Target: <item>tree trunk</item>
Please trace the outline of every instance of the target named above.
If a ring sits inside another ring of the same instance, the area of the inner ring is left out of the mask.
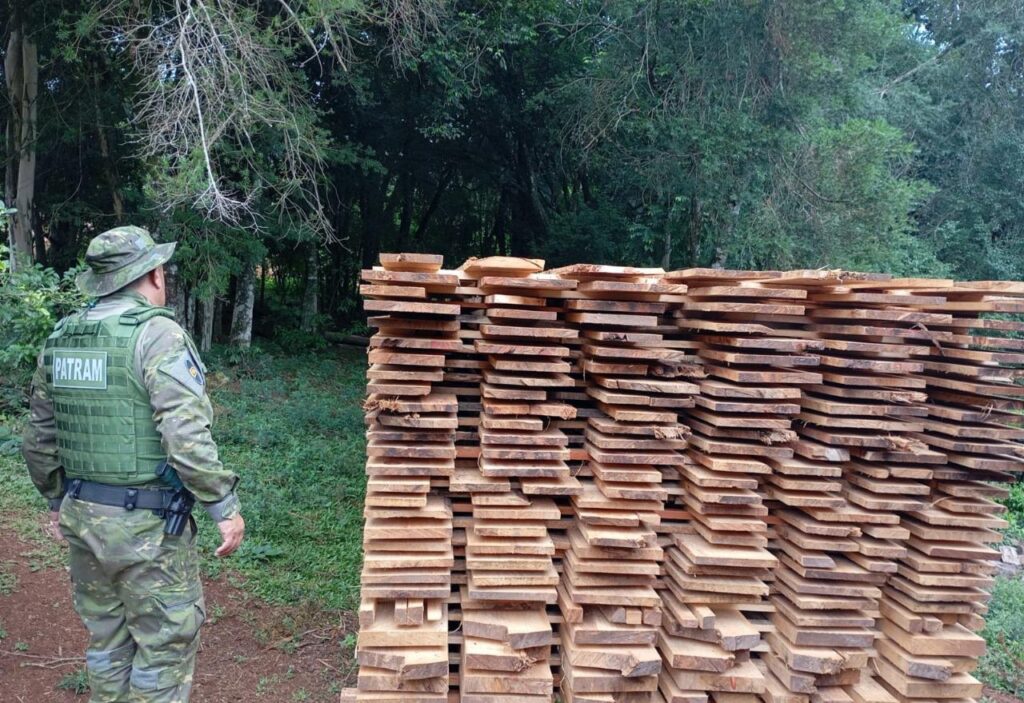
[[[702,219],[702,201],[695,193],[691,195],[690,210],[690,224],[689,228],[690,250],[689,252],[690,260],[687,265],[693,266],[697,266],[699,261],[700,253],[701,223]]]
[[[410,241],[414,204],[415,192],[415,188],[411,174],[407,173],[401,181],[399,186],[402,190],[402,206],[400,216],[398,247],[397,248],[401,250],[409,250],[414,247]]]
[[[324,291],[320,301],[321,312],[332,316],[337,312],[341,295],[344,290],[342,263],[342,246],[339,241],[327,244],[327,265],[324,274],[324,287],[320,290]],[[341,233],[340,228],[335,224],[335,231]]]
[[[279,302],[283,304],[286,300],[288,294],[287,275],[285,268],[281,266],[277,266],[274,271],[274,276],[276,280],[275,286],[277,293]]]
[[[265,307],[266,302],[265,298],[266,294],[266,285],[268,274],[268,263],[266,259],[261,263],[260,272],[260,286],[259,305],[261,309]]]
[[[196,299],[194,289],[188,288],[185,297],[184,313],[184,320],[183,327],[193,338],[196,334]]]
[[[24,35],[23,27],[14,26],[10,34],[4,66],[12,115],[13,153],[17,155],[17,172],[15,181],[15,192],[9,205],[17,210],[13,217],[11,236],[12,249],[19,254],[31,259],[33,239],[32,234],[36,164],[37,97],[38,89],[38,54],[36,44]]]
[[[497,204],[493,223],[490,234],[491,252],[496,255],[506,254],[508,250],[506,239],[506,223],[508,216],[508,189],[504,184],[501,188]]]
[[[215,294],[211,291],[201,299],[201,318],[202,326],[200,338],[200,351],[203,352],[209,351],[212,345],[214,328],[215,306]]]
[[[214,302],[213,325],[213,336],[212,341],[221,342],[224,337],[224,300],[218,296],[214,296]]]
[[[416,241],[422,241],[422,237],[432,218],[439,206],[443,195],[452,180],[453,170],[446,168],[440,177],[439,181],[429,204],[420,219],[415,232],[415,237]]]
[[[187,331],[188,325],[186,303],[183,287],[181,282],[177,265],[173,263],[167,263],[164,268],[165,272],[166,294],[166,307],[171,308],[174,312],[175,321]]]
[[[244,349],[251,347],[253,319],[253,313],[255,298],[255,265],[247,262],[244,266],[236,286],[230,332],[230,343]]]
[[[364,185],[360,205],[363,223],[362,252],[362,268],[370,268],[378,263],[378,256],[380,252],[382,237],[384,230],[389,224],[389,207],[387,196],[392,176],[387,173],[381,177],[381,182],[369,181]]]
[[[6,152],[5,169],[5,187],[4,196],[5,206],[9,207],[13,203],[16,191],[16,153],[13,134],[14,124],[13,114],[8,117],[5,128],[5,148]],[[9,269],[14,272],[17,264],[15,254],[16,250],[14,242],[14,216],[2,215],[6,220],[6,226],[8,238]]]
[[[664,232],[663,251],[661,263],[661,267],[666,271],[671,270],[672,238],[672,224],[671,205],[665,217]]]
[[[359,270],[358,262],[354,261],[351,255],[347,255],[345,250],[337,246],[337,264],[340,275],[339,288],[337,292],[337,302],[333,313],[337,314],[342,302],[354,299],[356,287],[353,281],[353,272]],[[353,203],[349,202],[344,204],[341,210],[341,223],[338,229],[341,241],[349,241],[353,219],[352,214]]]
[[[318,285],[319,281],[318,248],[316,242],[310,242],[308,251],[304,293],[303,297],[301,321],[301,329],[306,332],[314,331],[318,309]]]
[[[510,210],[512,216],[510,225],[511,241],[511,256],[531,256],[538,242],[546,241],[548,234],[548,222],[539,193],[530,145],[525,135],[516,139],[511,156],[515,171],[513,199]]]
[[[8,238],[8,267],[11,272],[17,271],[18,263],[16,254],[17,250],[13,239],[14,229],[11,223],[13,220],[13,216],[10,216],[7,224]]]
[[[14,123],[13,114],[9,114],[5,122],[4,138],[5,140],[5,180],[4,199],[6,204],[13,203],[16,190],[16,150],[14,144]]]
[[[120,193],[118,179],[116,171],[116,162],[112,159],[108,140],[102,117],[102,113],[99,102],[99,97],[101,89],[99,64],[94,69],[94,91],[93,100],[96,122],[96,128],[98,144],[102,160],[102,167],[104,178],[111,193],[112,205],[115,217],[115,224],[122,225],[124,217],[124,208],[123,199]]]
[[[48,266],[47,248],[42,223],[40,219],[40,213],[36,209],[32,221],[32,229],[34,236],[34,246],[35,250],[34,257],[37,262],[45,266]]]
[[[579,173],[581,190],[584,203],[587,205],[594,205],[594,199],[591,190],[590,181],[587,169],[585,168],[581,168]]]

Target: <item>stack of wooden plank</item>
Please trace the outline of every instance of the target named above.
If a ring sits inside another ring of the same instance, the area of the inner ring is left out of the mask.
[[[474,524],[471,494],[505,487],[503,483],[484,480],[478,468],[479,452],[480,389],[486,358],[475,351],[475,343],[480,337],[479,326],[486,321],[486,306],[476,280],[463,267],[453,272],[461,283],[448,300],[460,306],[458,337],[463,344],[458,351],[446,355],[442,392],[453,394],[458,400],[458,428],[455,434],[456,459],[454,472],[446,486],[438,480],[433,491],[442,493],[446,490],[453,504],[453,547],[455,562],[452,572],[453,591],[449,599],[449,649],[451,696],[457,697],[464,642],[463,635],[464,622],[462,602],[471,603],[467,592],[466,535]]]
[[[447,605],[454,562],[452,542],[452,511],[447,497],[431,493],[431,479],[450,477],[454,472],[457,398],[433,389],[442,382],[446,354],[462,347],[457,335],[459,307],[444,300],[458,285],[457,276],[441,272],[441,256],[401,254],[381,256],[381,266],[363,272],[361,288],[370,325],[379,330],[370,340],[367,411],[367,494],[365,507],[364,558],[358,649],[360,701],[447,702],[449,679]]]
[[[757,272],[692,269],[667,273],[666,280],[688,285],[685,302],[675,310],[677,328],[696,342],[706,375],[688,421],[692,431],[687,465],[682,472],[683,503],[690,511],[692,533],[676,535],[666,563],[667,580],[682,605],[714,624],[709,628],[689,626],[690,637],[699,635],[699,646],[689,639],[666,640],[679,655],[687,674],[675,677],[682,690],[744,693],[749,701],[766,690],[766,679],[749,654],[761,644],[760,629],[747,616],[760,619],[772,572],[780,562],[768,549],[765,496],[778,488],[772,466],[793,458],[791,420],[799,411],[800,386],[819,381],[816,356],[805,353],[806,345],[785,337],[778,329],[784,322],[803,315],[805,291],[784,277]]]
[[[511,257],[471,260],[455,271],[444,270],[439,256],[391,253],[364,274],[362,290],[372,327],[367,405],[367,489],[357,687],[342,694],[343,702],[502,703],[560,700],[569,703],[899,703],[972,699],[982,690],[971,674],[985,645],[980,637],[1002,520],[1001,486],[1024,468],[1024,353],[1023,284],[914,279],[831,271],[674,271],[583,264],[544,272],[541,261]]]
[[[662,662],[655,644],[661,617],[661,601],[655,588],[663,555],[656,531],[667,493],[662,483],[664,471],[677,478],[676,467],[682,465],[686,428],[678,422],[678,411],[693,405],[692,395],[699,389],[686,378],[695,367],[676,352],[663,346],[658,324],[667,307],[666,297],[686,290],[660,281],[661,269],[576,265],[553,272],[578,283],[576,296],[564,302],[566,320],[580,330],[582,342],[577,364],[577,376],[584,379],[589,408],[583,446],[588,460],[582,468],[583,492],[572,500],[573,525],[568,530],[569,547],[563,562],[560,606],[565,623],[561,631],[562,691],[564,701],[645,699],[657,689]]]
[[[884,285],[867,276],[846,280],[833,273],[820,280],[803,283],[808,293],[806,318],[794,324],[787,334],[816,345],[822,382],[804,387],[797,425],[796,458],[775,464],[772,482],[773,513],[779,520],[773,547],[781,562],[772,598],[774,632],[768,636],[772,651],[764,657],[767,670],[791,693],[837,701],[886,700],[867,667],[874,650],[881,587],[896,570],[896,560],[906,552],[899,542],[907,532],[899,526],[901,511],[917,509],[928,491],[924,482],[938,457],[912,437],[923,409],[922,383],[913,376],[922,366],[912,358],[927,351],[920,343],[920,314],[905,308],[913,296],[876,290]]]
[[[463,548],[465,544],[464,527],[471,523],[471,507],[466,502],[481,477],[478,467],[479,451],[480,387],[487,358],[477,352],[474,345],[480,337],[479,326],[486,321],[486,306],[476,280],[464,268],[452,272],[459,278],[460,285],[447,300],[460,306],[458,336],[462,344],[460,349],[446,355],[442,391],[454,395],[458,401],[458,428],[455,436],[456,450],[455,472],[449,481],[448,489],[454,503],[453,508],[457,515],[466,515],[470,517],[457,518],[455,528],[458,579],[454,583],[465,584],[465,564]]]
[[[459,688],[463,702],[550,701],[554,684],[550,663],[552,634],[544,606],[555,603],[559,576],[552,562],[556,548],[546,525],[559,520],[560,512],[551,496],[576,493],[579,483],[569,474],[567,439],[551,420],[571,418],[576,413],[570,405],[551,398],[553,390],[572,387],[566,342],[577,335],[558,320],[558,310],[547,305],[547,296],[575,287],[571,281],[535,274],[543,267],[540,261],[494,257],[468,263],[462,268],[475,279],[487,308],[473,347],[483,357],[479,425],[479,474],[476,485],[471,487],[472,524],[466,527],[467,588],[462,597],[463,640]],[[529,648],[522,648],[512,637],[529,627]]]
[[[907,551],[884,591],[879,657],[872,663],[885,687],[902,701],[979,697],[983,686],[970,674],[984,650],[984,641],[972,631],[981,629],[997,552],[986,545],[1001,540],[996,530],[1007,525],[998,515],[1004,508],[992,500],[1005,495],[1005,490],[993,484],[1012,480],[1011,472],[1020,470],[1024,386],[1019,385],[1024,345],[1014,337],[1024,330],[1024,323],[1006,316],[1024,312],[1024,284],[983,282],[956,284],[950,281],[910,281],[903,284],[915,294],[914,309],[936,318],[927,325],[927,351],[919,379],[927,384],[927,415],[916,438],[946,460],[934,467],[924,504],[904,515],[901,525],[908,530]]]

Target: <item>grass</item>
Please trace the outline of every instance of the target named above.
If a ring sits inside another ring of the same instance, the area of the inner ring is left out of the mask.
[[[28,567],[33,571],[50,566],[62,566],[65,562],[64,552],[40,529],[40,517],[45,510],[45,504],[31,483],[19,451],[20,443],[11,438],[20,436],[20,420],[0,416],[0,529],[11,530],[30,545],[30,549],[18,556],[27,560]],[[13,573],[9,573],[4,565],[0,563],[0,590],[13,590],[16,584]]]
[[[1019,573],[1011,576],[1001,575],[996,577],[982,635],[987,642],[987,650],[979,662],[975,676],[992,688],[1020,698],[1024,696],[1024,579],[1024,574]],[[1017,483],[1009,486],[1009,496],[1004,502],[1007,508],[1004,516],[1009,524],[1003,535],[1003,544],[1016,546],[1024,541],[1024,483]]]
[[[209,386],[216,412],[214,432],[224,463],[240,475],[243,511],[247,524],[246,540],[236,557],[222,561],[212,556],[220,535],[200,509],[200,545],[207,575],[217,575],[225,569],[244,589],[274,604],[307,604],[327,610],[351,610],[357,603],[361,562],[362,501],[365,493],[363,411],[365,356],[361,350],[332,349],[296,355],[256,349],[246,353],[218,349],[205,360],[211,369]],[[1000,576],[996,581],[984,635],[989,645],[976,676],[995,689],[1024,697],[1024,579]],[[63,553],[40,532],[38,518],[44,507],[28,478],[18,451],[19,420],[0,417],[0,510],[6,530],[12,528],[33,547],[27,555],[33,568],[63,564]],[[1016,484],[1008,500],[1006,543],[1024,541],[1024,484]],[[4,565],[0,563],[0,591],[4,588]],[[341,646],[354,647],[352,635]],[[75,675],[64,677],[70,685]]]
[[[247,529],[246,540],[236,555],[224,561],[212,556],[220,534],[201,509],[195,514],[200,526],[200,547],[207,576],[217,576],[224,570],[247,591],[273,604],[308,605],[329,610],[350,610],[357,604],[361,563],[362,502],[365,492],[364,461],[365,446],[362,403],[365,386],[365,352],[345,348],[293,355],[255,349],[245,353],[217,349],[205,359],[210,370],[208,386],[215,408],[214,436],[224,463],[241,477],[240,492]],[[0,510],[6,523],[37,548],[29,557],[36,566],[63,563],[62,552],[45,538],[37,525],[44,505],[29,481],[14,438],[20,431],[18,419],[0,417],[0,468]]]
[[[272,603],[311,603],[330,610],[353,609],[358,601],[361,562],[362,505],[365,492],[364,456],[365,448],[362,402],[365,390],[365,354],[362,350],[342,349],[298,356],[279,356],[257,351],[242,356],[214,355],[210,357],[212,395],[217,417],[214,432],[224,463],[242,477],[240,491],[248,536],[237,557],[228,562],[206,560],[209,571],[228,565],[243,575],[247,590]],[[208,525],[200,545],[211,555],[219,537],[213,525]]]
[[[89,692],[90,688],[86,671],[83,669],[76,669],[75,671],[65,675],[60,679],[56,685],[57,689],[70,691],[78,695],[82,695]]]
[[[991,687],[1018,697],[1024,697],[1024,581],[1019,577],[1008,577],[1002,576],[997,578],[993,589],[989,612],[986,617],[986,627],[982,633],[988,645],[987,653],[981,658],[976,676]]]
[[[15,590],[17,583],[17,577],[10,568],[10,562],[0,562],[0,595],[10,595]]]
[[[1024,542],[1024,482],[1019,482],[1009,486],[1009,496],[1004,502],[1008,511],[1003,515],[1010,525],[1004,532],[1004,543],[1010,544]]]

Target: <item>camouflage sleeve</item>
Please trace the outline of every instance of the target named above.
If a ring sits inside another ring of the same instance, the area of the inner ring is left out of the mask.
[[[29,405],[30,409],[29,420],[23,435],[22,452],[30,473],[31,479],[41,494],[50,501],[51,510],[59,509],[59,503],[64,493],[64,474],[57,455],[56,428],[53,406],[46,380],[42,357],[40,352],[36,370],[32,379]]]
[[[222,465],[211,432],[213,409],[205,387],[205,377],[199,356],[187,335],[174,321],[163,317],[156,317],[147,322],[140,336],[136,354],[138,367],[143,382],[149,393],[155,421],[170,463],[177,472],[182,482],[204,506],[216,522],[234,517],[240,509],[235,490],[238,477]]]

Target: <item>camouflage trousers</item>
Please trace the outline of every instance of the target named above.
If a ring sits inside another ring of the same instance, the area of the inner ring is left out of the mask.
[[[67,497],[61,506],[60,527],[70,546],[70,566],[74,606],[90,634],[86,662],[91,693],[90,703],[187,703],[191,693],[193,672],[199,641],[199,630],[206,616],[199,573],[194,529],[178,537],[163,535],[163,520],[148,510],[127,511],[122,508],[96,504]]]

